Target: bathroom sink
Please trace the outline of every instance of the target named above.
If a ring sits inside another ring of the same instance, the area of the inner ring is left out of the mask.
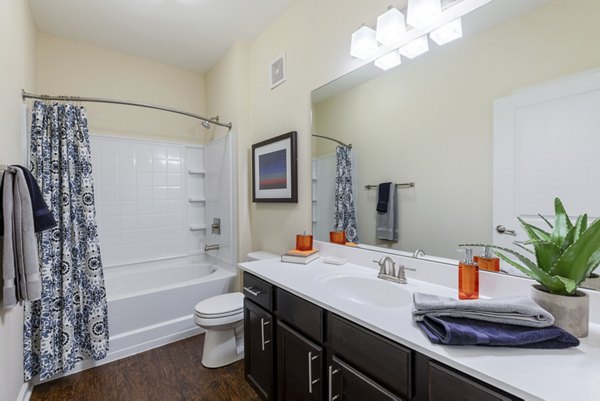
[[[400,284],[390,282],[370,276],[337,275],[322,278],[318,280],[318,283],[323,286],[328,293],[337,297],[351,302],[358,305],[365,306],[383,308],[398,308],[403,307],[412,302],[412,292]]]

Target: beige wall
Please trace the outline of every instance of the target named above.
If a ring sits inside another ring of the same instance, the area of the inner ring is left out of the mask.
[[[512,21],[475,36],[469,37],[393,70],[383,76],[320,103],[315,109],[315,126],[317,131],[353,144],[359,155],[358,184],[376,184],[383,181],[407,182],[416,181],[415,189],[398,191],[400,203],[400,241],[392,247],[409,251],[420,248],[433,255],[457,258],[455,250],[459,243],[489,243],[491,239],[492,215],[492,165],[493,103],[495,99],[509,95],[514,89],[600,66],[600,51],[594,42],[585,39],[600,36],[600,24],[595,23],[600,16],[600,5],[597,1],[581,0],[574,6],[565,1],[557,1]],[[376,191],[365,191],[361,186],[357,189],[360,242],[375,244],[375,217]],[[316,141],[320,148],[330,146],[327,141]]]
[[[60,37],[39,32],[37,39],[37,61],[36,70],[38,86],[38,92],[47,94],[84,96],[108,98],[154,104],[179,109],[204,116],[206,111],[204,75],[198,73]],[[187,142],[202,143],[208,133],[199,125],[202,121],[165,112],[118,105],[86,103],[90,130],[93,133],[139,137]]]
[[[21,103],[20,92],[23,87],[32,90],[36,90],[34,73],[35,61],[35,27],[26,2],[21,0],[3,0],[0,4],[0,136],[0,164],[23,163],[20,129],[20,107]],[[16,400],[23,385],[22,332],[22,325],[23,315],[21,306],[8,310],[0,309],[0,400]]]

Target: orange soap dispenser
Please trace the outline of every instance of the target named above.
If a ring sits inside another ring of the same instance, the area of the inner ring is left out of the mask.
[[[491,271],[496,272],[500,272],[500,261],[498,257],[494,257],[492,253],[492,246],[485,246],[483,255],[477,258],[476,262],[481,270]]]
[[[469,248],[465,248],[465,259],[459,262],[458,269],[458,296],[460,300],[470,300],[479,298],[479,268],[473,259],[473,249]]]

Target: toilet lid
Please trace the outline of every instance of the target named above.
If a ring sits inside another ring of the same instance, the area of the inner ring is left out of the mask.
[[[195,311],[197,315],[206,316],[230,315],[238,312],[243,309],[243,305],[244,295],[240,292],[235,292],[216,296],[206,299],[196,304]]]

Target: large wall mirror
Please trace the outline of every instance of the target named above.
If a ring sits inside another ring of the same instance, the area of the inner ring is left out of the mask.
[[[457,245],[461,243],[489,243],[494,240],[493,198],[494,107],[498,100],[540,84],[600,68],[600,49],[592,38],[600,37],[600,2],[592,0],[495,0],[463,18],[464,38],[440,47],[430,42],[431,51],[390,70],[382,73],[370,63],[312,92],[313,132],[352,145],[353,181],[357,220],[358,243],[412,253],[422,249],[427,257],[458,259]],[[313,230],[316,239],[328,241],[329,231],[333,229],[333,206],[337,142],[315,137],[313,141]],[[379,240],[376,236],[376,207],[378,190],[365,187],[389,181],[400,184],[414,182],[414,186],[397,188],[399,241]],[[576,200],[584,198],[565,183],[556,187],[556,196],[564,197],[567,210],[576,214],[584,211],[597,218],[600,204],[588,205]],[[561,156],[549,153],[540,158],[551,165],[565,162]],[[538,212],[551,214],[553,196],[539,204]],[[514,218],[504,224],[509,228],[518,224]]]

